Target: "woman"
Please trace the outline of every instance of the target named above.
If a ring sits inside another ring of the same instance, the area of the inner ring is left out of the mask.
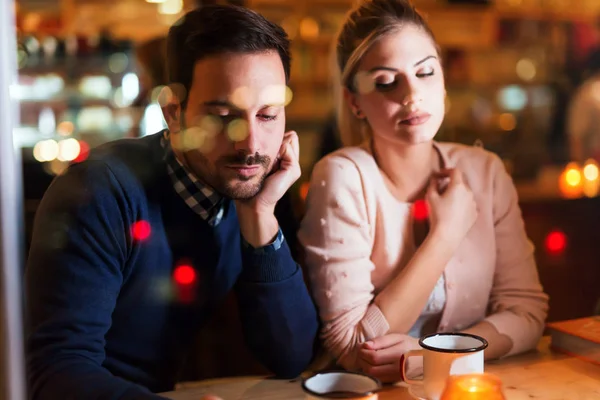
[[[418,346],[418,336],[437,331],[461,331],[480,335],[489,341],[486,358],[496,358],[522,352],[535,347],[542,333],[547,312],[547,299],[539,282],[531,244],[526,236],[514,186],[499,157],[480,148],[433,142],[445,114],[445,88],[439,53],[431,30],[409,2],[400,0],[370,0],[358,5],[349,15],[338,38],[337,55],[343,99],[338,102],[339,129],[346,147],[324,158],[314,167],[307,203],[307,210],[298,235],[305,252],[311,284],[323,323],[322,337],[325,347],[341,366],[351,370],[362,370],[388,382],[400,379],[398,364],[403,353]]]

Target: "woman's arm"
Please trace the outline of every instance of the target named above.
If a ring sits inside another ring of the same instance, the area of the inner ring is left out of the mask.
[[[494,188],[494,214],[496,245],[496,266],[493,285],[489,303],[490,312],[485,321],[493,326],[498,334],[492,332],[489,338],[490,350],[499,349],[495,353],[498,357],[515,354],[535,348],[543,332],[548,309],[548,297],[543,291],[539,278],[533,252],[534,249],[526,234],[515,187],[499,158],[494,156],[493,176]],[[505,337],[510,338],[511,346],[507,349]],[[470,329],[486,329],[475,326]]]
[[[371,282],[371,272],[375,267],[371,261],[371,252],[373,241],[364,192],[362,177],[353,161],[343,157],[337,156],[323,159],[315,165],[311,179],[305,214],[298,234],[298,238],[304,253],[304,260],[308,273],[313,296],[317,305],[322,323],[321,334],[324,346],[345,369],[354,370],[358,368],[356,353],[359,344],[369,339],[383,335],[390,329],[386,319],[377,305],[372,303],[374,287]]]

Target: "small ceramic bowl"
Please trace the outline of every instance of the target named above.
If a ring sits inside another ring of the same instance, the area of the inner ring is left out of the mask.
[[[317,374],[302,381],[302,388],[306,395],[306,399],[316,400],[331,399],[373,400],[377,400],[378,396],[377,392],[382,388],[381,382],[377,379],[361,373],[342,371],[331,371]]]

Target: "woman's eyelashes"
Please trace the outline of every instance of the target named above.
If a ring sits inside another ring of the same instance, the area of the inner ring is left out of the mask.
[[[376,81],[375,86],[377,90],[383,92],[388,91],[394,89],[397,85],[397,80],[393,80],[390,82],[377,82]]]
[[[429,69],[422,72],[417,73],[416,76],[420,78],[425,78],[433,76],[435,73],[434,69]]]
[[[260,119],[267,122],[269,121],[273,121],[277,119],[277,115],[261,114],[257,115],[259,119]]]
[[[375,88],[379,91],[383,92],[391,90],[397,87],[399,79],[395,77],[393,78],[383,79],[379,80],[375,79]],[[426,69],[428,70],[421,71],[415,74],[416,77],[420,79],[425,79],[431,77],[435,75],[435,69]]]

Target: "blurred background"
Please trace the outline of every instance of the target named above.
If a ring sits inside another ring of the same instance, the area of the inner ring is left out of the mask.
[[[447,115],[437,139],[481,146],[500,155],[516,183],[528,233],[535,245],[541,281],[551,297],[550,321],[586,316],[596,312],[600,298],[600,210],[598,165],[600,154],[600,100],[600,0],[414,0],[415,4],[427,17],[442,49],[448,94]],[[50,181],[71,163],[84,160],[90,149],[110,140],[153,134],[165,126],[156,100],[163,81],[163,39],[169,27],[189,8],[220,1],[182,0],[19,0],[14,3],[17,19],[19,83],[11,93],[20,103],[20,124],[14,131],[15,144],[22,151],[26,248],[37,206]],[[332,42],[353,0],[231,0],[254,9],[283,26],[292,39],[292,100],[287,109],[288,128],[296,130],[300,137],[303,176],[294,188],[299,213],[312,166],[318,159],[339,146],[334,122],[330,71]],[[570,145],[573,128],[583,120],[592,122],[582,150]],[[219,365],[198,365],[194,377],[220,374]],[[212,333],[205,334],[204,343],[222,340],[223,335]]]

